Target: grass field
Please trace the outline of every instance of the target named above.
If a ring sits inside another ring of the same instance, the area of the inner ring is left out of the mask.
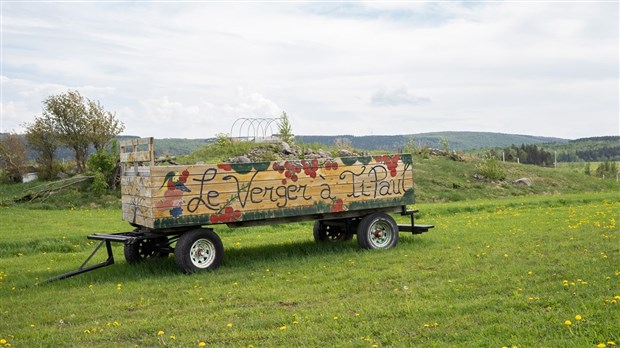
[[[216,272],[190,275],[179,274],[171,258],[131,266],[125,263],[121,247],[115,247],[116,265],[58,282],[38,285],[45,279],[78,267],[94,247],[84,236],[96,232],[118,232],[130,229],[120,218],[120,211],[114,209],[74,210],[36,210],[15,206],[0,208],[0,344],[8,346],[187,347],[209,346],[254,347],[330,346],[351,347],[447,346],[462,347],[591,347],[620,345],[620,235],[618,226],[620,199],[617,192],[564,195],[540,195],[517,198],[420,205],[422,223],[434,223],[437,228],[420,236],[402,235],[397,248],[381,251],[359,250],[355,240],[339,244],[314,244],[309,223],[242,229],[218,229],[226,249],[224,263]]]

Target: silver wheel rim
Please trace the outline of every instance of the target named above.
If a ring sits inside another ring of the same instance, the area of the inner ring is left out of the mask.
[[[368,232],[369,234],[369,240],[373,246],[377,248],[381,248],[385,247],[389,244],[392,239],[392,235],[393,233],[391,225],[387,222],[383,220],[378,220],[371,224]]]
[[[195,267],[203,269],[208,267],[212,264],[215,259],[216,254],[216,250],[214,244],[210,241],[206,239],[199,239],[193,243],[190,249],[190,259],[192,263]]]

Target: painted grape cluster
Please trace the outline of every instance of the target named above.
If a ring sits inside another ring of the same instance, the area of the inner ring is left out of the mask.
[[[296,182],[299,180],[298,174],[302,172],[303,167],[299,164],[291,161],[286,161],[283,166],[278,163],[274,163],[272,168],[282,174],[283,172],[286,178],[282,180],[282,184],[285,185],[287,184],[287,179],[293,180],[291,181]]]
[[[326,161],[324,164],[324,168],[327,170],[337,170],[339,166],[337,162],[333,161]]]
[[[309,176],[314,179],[317,175],[317,171],[319,167],[319,164],[317,159],[313,159],[313,160],[309,162],[304,160],[301,161],[302,166],[305,174]]]
[[[229,206],[225,208],[220,212],[216,214],[212,214],[209,219],[211,223],[215,224],[220,223],[226,223],[233,222],[237,219],[241,217],[241,212],[238,210],[233,209],[233,208]]]
[[[375,161],[379,163],[384,163],[387,167],[387,168],[390,172],[391,177],[396,177],[397,173],[398,162],[400,158],[400,154],[396,154],[391,157],[389,155],[377,156],[375,157]]]

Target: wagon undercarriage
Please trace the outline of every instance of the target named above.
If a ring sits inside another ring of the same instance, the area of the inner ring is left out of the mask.
[[[100,241],[98,245],[78,269],[46,280],[46,283],[64,279],[88,272],[114,264],[115,260],[111,243],[123,243],[125,260],[130,264],[136,264],[153,258],[167,258],[170,254],[174,254],[177,266],[186,273],[191,273],[203,269],[215,269],[220,265],[223,255],[223,245],[219,237],[213,229],[198,226],[160,231],[155,231],[145,228],[137,228],[133,231],[108,234],[99,233],[88,235],[88,239]],[[385,213],[378,212],[370,213],[363,217],[332,218],[314,221],[313,235],[316,242],[337,242],[348,241],[357,236],[360,247],[367,249],[383,249],[392,247],[398,242],[398,234],[402,232],[409,232],[414,235],[423,233],[434,227],[433,225],[416,225],[414,216],[417,210],[407,210],[403,206],[400,215],[410,216],[411,224],[395,224],[393,219]],[[105,261],[92,265],[87,265],[105,244],[107,257]]]

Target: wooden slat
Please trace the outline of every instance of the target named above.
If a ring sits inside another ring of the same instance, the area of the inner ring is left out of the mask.
[[[150,162],[152,157],[151,158],[151,153],[148,151],[138,151],[134,152],[120,153],[120,159],[121,163],[138,162]]]
[[[121,146],[128,147],[138,145],[149,145],[153,143],[153,139],[152,137],[149,137],[145,138],[138,138],[125,140],[119,141],[119,145]]]
[[[153,137],[149,138],[143,138],[126,140],[120,142],[120,159],[121,163],[144,162],[148,162],[149,165],[154,166],[154,154]]]
[[[177,166],[150,166],[150,177],[126,176],[122,177],[123,209],[124,219],[140,219],[149,227],[165,222],[167,227],[209,222],[211,215],[230,215],[236,221],[307,214],[324,213],[413,204],[413,171],[410,157],[401,157],[398,162],[394,156],[374,158],[354,159],[338,159],[320,162],[319,167],[309,172],[291,167],[283,172],[278,170],[285,162],[240,165],[220,164]],[[294,165],[301,167],[301,161],[290,161]]]

